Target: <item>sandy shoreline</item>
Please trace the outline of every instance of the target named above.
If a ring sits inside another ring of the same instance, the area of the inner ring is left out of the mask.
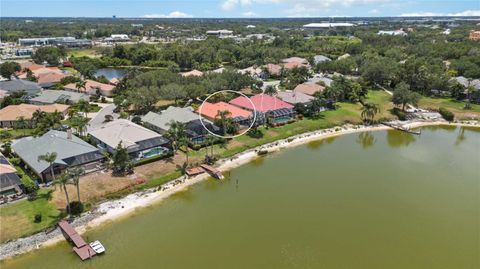
[[[191,186],[208,178],[209,174],[203,174],[187,179],[183,177],[171,181],[161,186],[128,195],[120,199],[105,202],[100,204],[91,212],[85,213],[71,224],[81,233],[98,226],[128,216],[138,209],[147,207],[160,202],[173,194],[184,190]],[[375,131],[391,129],[390,127],[383,125],[368,126],[360,125],[344,125],[337,127],[315,131],[294,136],[257,147],[243,152],[231,157],[218,161],[216,167],[223,172],[227,171],[250,162],[258,157],[258,151],[263,151],[274,152],[283,149],[298,146],[313,141],[341,135],[349,134],[367,131]],[[58,229],[47,235],[43,232],[38,233],[28,237],[15,240],[1,245],[0,248],[0,260],[2,260],[22,254],[26,253],[35,249],[55,244],[64,239],[60,231]],[[442,125],[480,127],[480,123],[475,121],[463,123],[450,123],[443,121],[413,121],[402,124],[407,128],[416,128],[425,126]]]

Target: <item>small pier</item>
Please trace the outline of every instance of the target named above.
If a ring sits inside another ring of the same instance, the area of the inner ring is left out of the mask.
[[[406,128],[400,125],[398,125],[387,123],[384,122],[383,125],[390,127],[397,130],[405,132],[416,135],[421,135],[421,131],[417,131]]]
[[[187,169],[185,172],[187,176],[192,177],[190,176],[194,176],[207,172],[201,167],[193,167],[195,168]]]
[[[207,172],[214,177],[218,179],[224,179],[224,177],[222,173],[217,169],[207,164],[202,164],[200,167],[204,169]]]
[[[84,240],[77,232],[67,221],[63,220],[61,220],[58,224],[58,226],[61,230],[67,240],[71,241],[74,245],[73,250],[79,257],[82,261],[86,260],[91,258],[97,254],[95,250],[88,244],[84,241]]]

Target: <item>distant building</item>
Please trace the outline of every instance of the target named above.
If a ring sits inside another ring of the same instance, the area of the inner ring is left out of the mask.
[[[407,33],[405,32],[401,29],[400,30],[386,31],[381,30],[376,34],[378,35],[382,35],[399,36],[407,36]]]
[[[86,173],[96,171],[101,168],[101,162],[105,157],[98,149],[72,134],[71,131],[65,132],[51,130],[40,137],[27,137],[19,139],[13,142],[11,147],[14,153],[36,174],[44,181],[51,180],[51,171],[49,163],[38,159],[39,156],[54,152],[58,155],[53,164],[53,170],[55,175],[61,174],[65,169],[73,167],[82,167]]]
[[[184,77],[197,76],[203,76],[203,72],[202,72],[198,70],[194,69],[192,70],[187,72],[183,72],[179,74]]]
[[[303,67],[308,68],[310,68],[310,65],[307,59],[302,58],[298,57],[291,57],[289,58],[283,59],[282,62],[283,67],[288,70],[290,69]]]
[[[249,29],[256,28],[256,26],[254,25],[247,25],[246,28]]]
[[[222,29],[224,30],[210,30],[205,33],[210,36],[224,37],[232,37],[233,35],[233,31],[229,30],[228,30]]]
[[[479,41],[480,39],[480,31],[471,31],[469,35],[469,39],[475,41]]]
[[[446,29],[446,30],[442,32],[442,34],[447,35],[448,35],[452,32],[451,31],[450,29]]]
[[[20,57],[27,57],[32,55],[33,53],[33,49],[29,48],[25,48],[21,49],[16,49],[15,52],[15,56]]]
[[[112,34],[111,36],[104,39],[104,41],[109,42],[123,42],[130,41],[130,39],[128,35],[124,34]]]
[[[331,61],[331,59],[323,55],[315,55],[313,58],[315,66],[316,65],[322,62]]]
[[[333,28],[336,27],[351,27],[355,26],[355,24],[349,23],[331,23],[327,22],[325,23],[312,23],[304,25],[303,24],[303,28],[312,29]]]
[[[67,47],[87,47],[92,46],[92,42],[90,40],[84,39],[77,39],[74,37],[41,37],[37,38],[22,38],[18,40],[18,44],[22,46],[36,46],[57,45],[61,45]]]
[[[131,24],[132,27],[137,28],[143,28],[143,24]]]

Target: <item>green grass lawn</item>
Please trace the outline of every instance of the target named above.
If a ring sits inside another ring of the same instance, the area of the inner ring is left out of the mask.
[[[7,129],[3,130],[0,130],[1,132],[5,132],[9,134],[9,137],[0,139],[1,142],[4,142],[13,139],[17,139],[23,137],[32,135],[32,134],[34,131],[34,129]]]
[[[90,57],[98,57],[99,55],[95,49],[72,49],[67,51],[67,55],[77,57],[85,57],[83,56]]]
[[[420,108],[438,110],[441,106],[449,110],[454,113],[456,117],[460,119],[464,118],[468,118],[475,117],[480,118],[480,105],[476,104],[472,104],[470,110],[464,110],[465,102],[456,100],[451,98],[443,98],[427,97],[423,97],[420,101],[418,105]]]
[[[24,200],[8,205],[0,206],[0,222],[2,226],[0,230],[0,242],[5,242],[22,236],[26,236],[45,229],[55,223],[61,213],[49,202],[50,198],[48,190],[44,189],[39,191],[39,194],[37,199],[33,201]],[[42,221],[38,223],[33,222],[36,214],[42,214]]]

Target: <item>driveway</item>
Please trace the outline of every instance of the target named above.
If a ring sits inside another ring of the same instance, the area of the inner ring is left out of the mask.
[[[114,112],[114,111],[116,107],[113,103],[104,107],[99,111],[96,114],[90,121],[87,126],[87,132],[89,132],[102,127],[105,123],[105,115],[110,115],[114,118],[112,119],[117,119],[119,118],[119,114]]]

